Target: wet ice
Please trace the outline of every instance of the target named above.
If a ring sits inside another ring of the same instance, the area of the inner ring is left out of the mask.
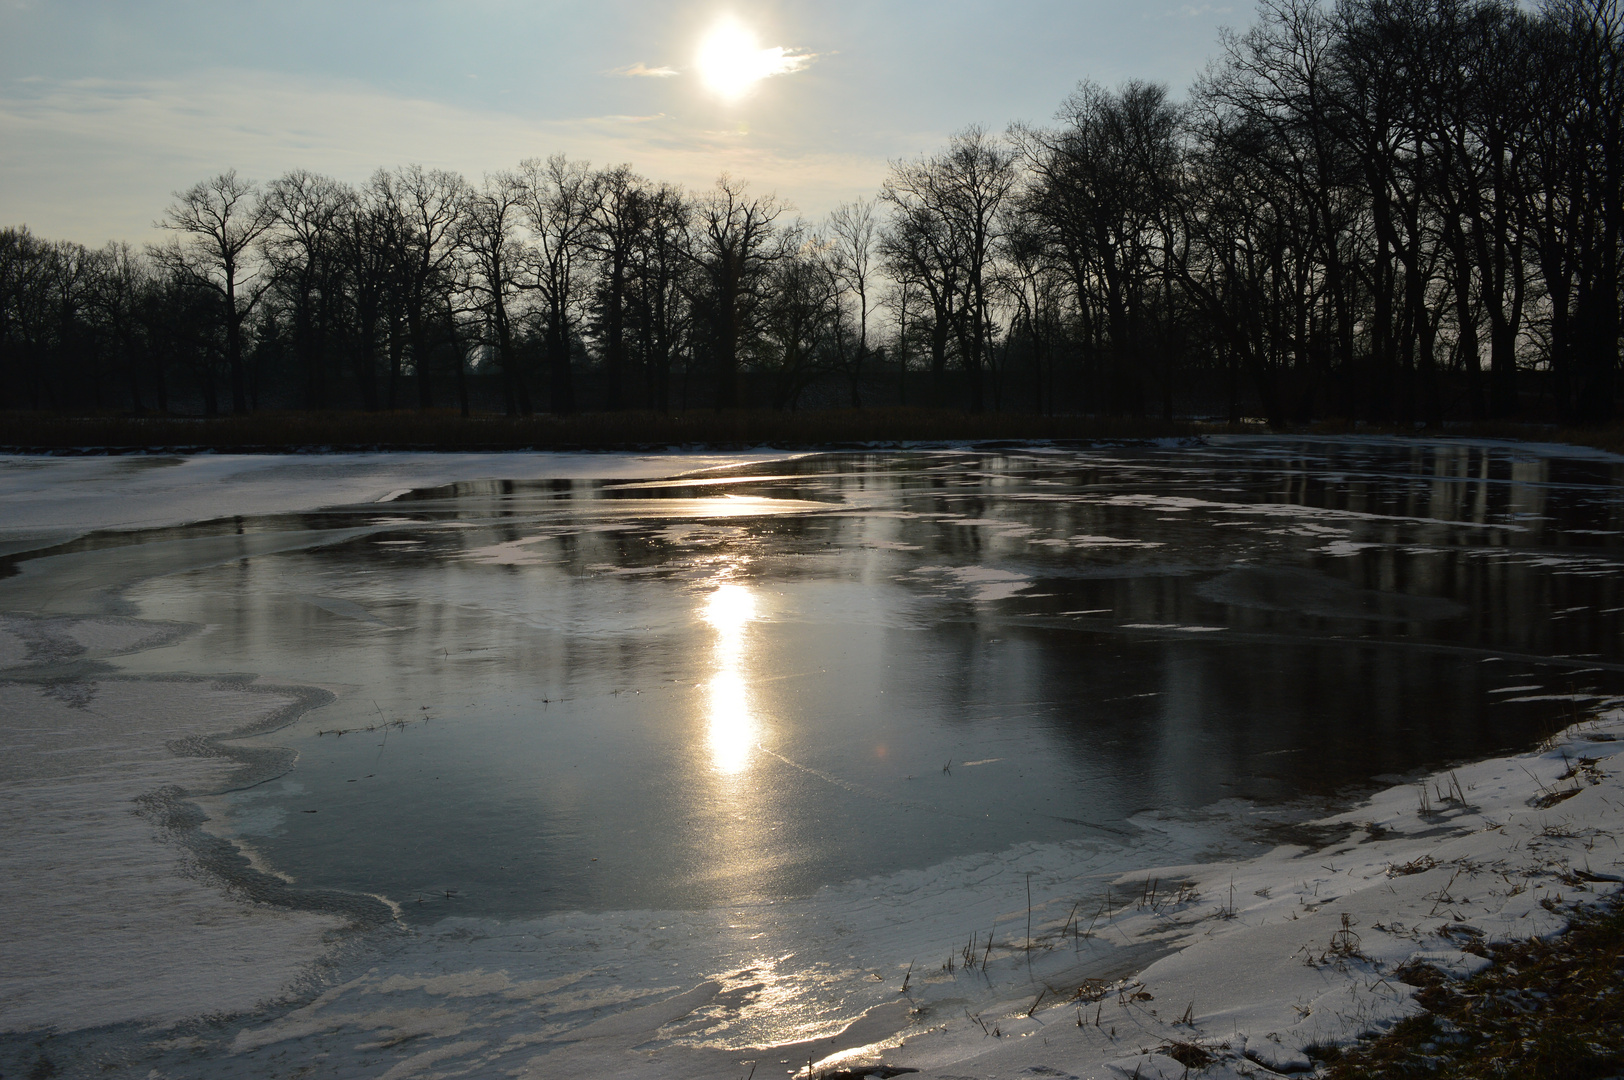
[[[1577,701],[1618,694],[1617,466],[1547,457],[1531,464],[1486,447],[1267,442],[1195,447],[833,455],[656,485],[533,478],[386,488],[391,502],[99,537],[16,558],[0,606],[192,628],[158,649],[51,657],[53,684],[180,676],[322,687],[336,700],[242,747],[295,751],[298,763],[268,783],[203,799],[211,833],[239,844],[253,866],[321,892],[376,895],[396,909],[406,937],[353,939],[329,959],[322,995],[236,1024],[215,1065],[273,1046],[402,1062],[559,1063],[614,1034],[592,1024],[627,1009],[655,1008],[620,1026],[694,1052],[824,1037],[896,993],[900,970],[920,955],[944,957],[972,932],[1009,941],[1032,873],[1040,925],[1135,867],[1263,851],[1257,818],[1299,819],[1373,777],[1526,746]],[[1128,971],[1155,958],[1090,943],[1049,975]],[[935,977],[924,999],[994,1000],[1002,989]]]

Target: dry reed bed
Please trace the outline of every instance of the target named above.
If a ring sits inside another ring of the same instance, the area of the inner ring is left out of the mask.
[[[769,411],[693,412],[678,414],[627,412],[513,418],[490,415],[465,418],[454,412],[328,413],[270,412],[210,419],[108,416],[66,417],[25,414],[0,415],[0,448],[15,452],[122,452],[163,450],[178,452],[280,452],[322,450],[437,450],[444,451],[642,449],[680,446],[818,448],[885,446],[902,443],[1189,438],[1216,428],[1179,421],[1002,413],[971,415],[954,411],[900,408],[782,413]]]
[[[266,411],[244,416],[205,418],[111,415],[67,416],[38,413],[0,413],[0,452],[42,453],[215,452],[593,450],[639,450],[688,446],[733,447],[768,446],[789,449],[868,448],[910,443],[1140,440],[1270,432],[1261,422],[1235,424],[1137,417],[1049,416],[1016,412],[969,414],[956,410],[897,407],[787,412],[765,410],[697,411],[671,414],[635,411],[510,417],[484,413],[465,418],[455,411],[333,412]],[[1511,421],[1454,423],[1430,431],[1412,426],[1325,421],[1273,430],[1278,434],[1443,436],[1565,443],[1624,453],[1624,425],[1579,429]]]

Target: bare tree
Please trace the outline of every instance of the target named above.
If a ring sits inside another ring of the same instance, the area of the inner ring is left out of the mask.
[[[595,178],[595,202],[591,240],[599,271],[595,301],[606,389],[606,406],[610,409],[624,408],[627,398],[630,361],[628,334],[628,319],[632,302],[634,266],[647,224],[650,191],[648,182],[633,172],[626,164],[602,171]]]
[[[499,173],[487,176],[482,188],[472,194],[461,224],[461,244],[473,264],[468,284],[489,328],[489,339],[501,369],[504,408],[508,416],[532,413],[529,392],[520,369],[516,337],[510,306],[517,289],[517,278],[528,254],[518,234],[524,209],[526,188],[523,178],[513,173]]]
[[[644,227],[641,249],[636,253],[637,311],[644,365],[652,385],[652,405],[663,411],[671,406],[671,369],[679,344],[691,328],[691,306],[685,302],[684,279],[693,269],[685,254],[690,248],[691,204],[683,192],[671,184],[662,184],[648,192],[645,202]]]
[[[908,297],[914,288],[922,291],[930,307],[930,370],[933,404],[944,405],[949,344],[963,289],[963,259],[957,236],[924,200],[901,188],[887,188],[881,195],[893,207],[891,219],[881,238],[880,250],[888,272]]]
[[[126,243],[111,243],[100,252],[91,301],[106,332],[107,344],[113,353],[113,366],[122,370],[131,407],[137,414],[145,412],[143,385],[142,338],[139,309],[142,294],[150,285],[150,271],[144,259]],[[160,368],[154,380],[159,402],[164,403],[163,381]]]
[[[543,161],[531,158],[521,163],[522,203],[532,234],[531,256],[523,287],[535,291],[543,301],[543,326],[552,412],[571,413],[576,407],[571,368],[575,315],[586,298],[596,197],[594,178],[587,162],[569,162],[563,155],[554,155]]]
[[[428,170],[419,165],[406,165],[393,173],[379,172],[372,180],[377,199],[389,207],[399,225],[388,233],[393,246],[401,303],[420,408],[427,409],[433,406],[431,347],[433,328],[444,308],[443,294],[456,267],[461,222],[467,208],[468,185],[460,174],[443,170]]]
[[[1182,190],[1195,208],[1215,199],[1223,206],[1215,219],[1222,234],[1243,236],[1247,242],[1238,251],[1207,247],[1215,266],[1242,276],[1213,281],[1198,300],[1210,322],[1231,388],[1231,414],[1235,414],[1234,381],[1237,366],[1248,366],[1258,381],[1270,421],[1284,419],[1278,376],[1288,352],[1271,327],[1265,347],[1261,323],[1272,295],[1291,300],[1296,309],[1285,322],[1305,325],[1312,335],[1296,340],[1296,357],[1312,360],[1325,375],[1333,368],[1350,378],[1360,364],[1355,337],[1363,318],[1359,273],[1366,211],[1356,185],[1357,169],[1332,120],[1337,91],[1336,52],[1339,47],[1336,22],[1319,0],[1262,0],[1259,22],[1244,34],[1226,33],[1221,40],[1223,56],[1196,85],[1192,104],[1202,160],[1218,167],[1210,176],[1200,164]],[[1314,285],[1311,296],[1294,286],[1287,266],[1296,266]],[[1260,286],[1271,266],[1280,271],[1279,281],[1249,300],[1242,296]],[[1247,199],[1255,200],[1254,220],[1245,219]],[[1203,218],[1187,216],[1186,225],[1201,225]],[[1268,305],[1247,314],[1246,304]],[[1240,186],[1226,191],[1233,178]]]
[[[177,234],[173,244],[154,249],[154,257],[197,286],[213,292],[219,300],[225,332],[225,355],[230,375],[233,412],[243,414],[249,411],[247,385],[243,359],[243,326],[271,283],[256,257],[256,243],[275,222],[274,212],[253,183],[240,179],[233,169],[174,194],[175,200],[157,226]]]
[[[343,215],[355,198],[353,191],[340,182],[305,170],[295,170],[269,184],[264,197],[276,227],[266,233],[264,246],[277,282],[286,294],[293,321],[294,355],[301,374],[301,396],[307,409],[326,406],[326,336],[329,325],[338,317],[334,307],[341,294],[337,234]]]
[[[855,296],[858,306],[856,349],[842,364],[848,379],[852,407],[861,407],[861,383],[865,361],[869,355],[868,332],[870,300],[874,265],[879,249],[879,231],[874,199],[840,205],[831,213],[819,240],[840,293]]]
[[[707,194],[699,199],[695,212],[699,236],[690,255],[698,264],[705,278],[705,304],[711,319],[709,342],[716,382],[715,403],[720,410],[740,405],[739,380],[741,350],[751,330],[768,268],[787,255],[774,224],[789,208],[774,196],[750,196],[746,185],[724,174]]]
[[[947,231],[947,246],[955,252],[963,277],[963,303],[958,309],[955,327],[968,378],[972,413],[984,409],[983,373],[987,366],[990,337],[991,264],[994,257],[1000,209],[1016,187],[1017,177],[1013,152],[981,128],[973,126],[953,136],[945,152],[913,163],[894,163],[880,197],[900,209],[904,218],[923,215],[936,220]],[[928,237],[928,231],[914,228],[915,236]]]
[[[891,350],[897,366],[897,400],[900,405],[908,404],[908,375],[911,359],[912,335],[917,333],[918,314],[926,303],[924,291],[916,281],[903,277],[893,277],[893,284],[881,294],[880,307],[893,313],[895,332],[891,340]],[[884,237],[882,233],[882,255]],[[883,348],[878,351],[883,355]]]
[[[1624,236],[1624,81],[1624,7],[1616,0],[1554,0],[1546,5],[1532,38],[1531,99],[1537,102],[1542,119],[1528,130],[1529,151],[1522,163],[1532,173],[1523,214],[1532,239],[1549,306],[1550,353],[1570,420],[1604,423],[1614,415],[1620,331],[1620,249]]]
[[[401,311],[402,275],[395,255],[403,246],[404,219],[383,174],[379,174],[351,200],[340,217],[335,232],[336,258],[342,267],[347,288],[345,326],[340,330],[364,407],[370,411],[384,405],[392,409],[396,404],[405,340]],[[386,355],[388,383],[383,394],[378,393],[379,355]]]
[[[1113,411],[1139,413],[1146,407],[1142,346],[1150,329],[1148,318],[1163,271],[1159,256],[1166,247],[1166,212],[1178,168],[1179,115],[1162,86],[1132,80],[1115,93],[1085,82],[1066,100],[1060,112],[1061,126],[1053,132],[1026,129],[1019,132],[1037,189],[1031,208],[1050,225],[1073,267],[1080,304],[1100,311],[1109,348],[1108,398]]]
[[[1006,270],[1001,279],[1002,290],[1013,303],[1014,312],[1006,342],[1012,346],[1017,339],[1023,341],[1030,354],[1033,376],[1034,403],[1039,413],[1054,412],[1053,341],[1062,335],[1061,294],[1066,286],[1063,262],[1053,256],[1057,248],[1044,221],[1027,206],[1012,202],[1006,208],[1000,229],[1002,262]]]
[[[813,237],[802,243],[805,233],[798,223],[780,234],[783,255],[769,267],[761,312],[762,345],[758,358],[759,367],[771,377],[773,408],[794,409],[802,392],[816,377],[829,350],[844,351],[845,328],[839,302],[840,286]]]
[[[599,172],[556,155],[469,191],[459,176],[414,167],[380,173],[360,191],[299,171],[257,191],[228,172],[176,196],[156,263],[0,230],[0,403],[10,407],[164,407],[169,390],[215,414],[228,377],[233,409],[259,407],[261,391],[317,409],[344,398],[349,378],[366,407],[393,406],[414,375],[421,407],[452,379],[466,411],[488,385],[510,413],[529,411],[535,355],[546,366],[550,408],[574,410],[580,371],[592,373],[595,406],[669,408],[697,374],[721,408],[740,405],[747,385],[790,407],[814,380],[858,407],[879,393],[906,398],[910,355],[929,371],[936,404],[1143,413],[1154,399],[1170,417],[1178,388],[1211,395],[1221,379],[1229,416],[1258,408],[1274,424],[1331,416],[1402,421],[1539,412],[1572,422],[1605,422],[1615,414],[1624,308],[1624,0],[1260,0],[1252,27],[1221,36],[1219,55],[1182,103],[1157,84],[1079,85],[1048,127],[961,131],[937,152],[894,165],[877,201],[841,206],[809,242],[781,203],[727,177],[696,198],[618,167]],[[896,355],[895,393],[879,380],[879,334]],[[883,333],[870,324],[878,306],[889,309]]]

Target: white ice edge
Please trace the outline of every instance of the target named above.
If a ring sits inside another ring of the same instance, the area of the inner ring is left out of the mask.
[[[1204,442],[1214,446],[1236,448],[1263,443],[1289,441],[1323,445],[1343,445],[1348,444],[1410,446],[1465,446],[1524,454],[1530,457],[1564,458],[1612,463],[1624,463],[1624,454],[1576,444],[1471,436],[1433,436],[1424,434],[1413,436],[1386,435],[1240,434],[1214,434],[1202,436]]]
[[[850,944],[867,962],[830,978],[874,980],[851,1029],[815,1024],[792,1049],[704,1037],[709,1020],[751,985],[773,982],[770,969],[680,973],[663,988],[594,983],[590,972],[545,979],[525,977],[527,958],[620,936],[623,950],[639,949],[655,922],[668,923],[672,940],[697,933],[723,934],[740,915],[637,913],[559,916],[526,925],[452,919],[391,960],[289,1012],[274,1011],[240,1029],[217,1063],[221,1075],[247,1075],[271,1054],[360,1050],[410,1038],[418,1052],[398,1062],[394,1076],[453,1066],[519,1075],[686,1077],[752,1060],[768,1075],[786,1053],[831,1063],[879,1061],[921,1069],[924,1076],[1158,1076],[1156,1049],[1174,1042],[1200,1042],[1221,1057],[1207,1077],[1306,1066],[1305,1047],[1350,1042],[1416,1011],[1411,989],[1393,976],[1404,963],[1423,962],[1460,977],[1482,966],[1470,943],[1554,935],[1566,927],[1568,906],[1610,893],[1623,873],[1614,837],[1624,821],[1624,779],[1612,766],[1624,747],[1624,709],[1562,732],[1546,750],[1482,760],[1389,789],[1314,825],[1347,827],[1349,839],[1322,849],[1282,846],[1252,859],[1155,867],[1153,853],[1197,850],[1201,838],[1179,838],[1192,823],[1149,815],[1135,820],[1144,841],[1108,855],[1064,845],[1032,845],[899,877],[833,886],[786,915],[791,923],[820,913],[857,926]],[[1072,1000],[1085,968],[1098,972],[1121,945],[1157,941],[1168,953],[1087,1005]],[[939,971],[939,957],[958,945],[938,935],[955,920],[999,926],[987,976]],[[1022,905],[1007,892],[1029,867],[1039,873],[1030,951],[1025,949]],[[1071,916],[1072,900],[1109,883],[1118,911]],[[984,988],[974,1018],[954,1002],[972,985]],[[1578,793],[1546,808],[1534,804],[1542,795],[1572,788]],[[1595,763],[1572,782],[1559,779],[1581,758]],[[897,993],[910,960],[917,961],[907,995]],[[1087,918],[1089,937],[1061,934]]]
[[[45,537],[59,539],[94,530],[164,527],[224,517],[296,512],[323,507],[385,501],[406,491],[481,478],[635,480],[662,479],[740,464],[792,459],[806,454],[765,449],[725,453],[683,450],[644,453],[517,451],[479,453],[383,452],[284,454],[215,454],[84,456],[0,454],[0,504],[6,510],[0,541]],[[1200,444],[1233,449],[1266,448],[1284,441],[1324,444],[1472,446],[1528,456],[1619,463],[1624,456],[1583,446],[1476,438],[1279,435],[1202,435]],[[888,444],[947,452],[972,452],[972,443]],[[1024,448],[1023,454],[1076,453],[1039,444]],[[1185,446],[1190,440],[1166,438],[1147,441],[1163,449]]]
[[[519,451],[486,453],[383,452],[295,454],[198,454],[169,457],[0,455],[0,504],[5,510],[0,539],[65,538],[95,530],[166,527],[227,517],[290,513],[334,506],[387,503],[412,490],[480,479],[541,480],[630,480],[663,478],[744,464],[789,459],[804,455],[765,450],[734,452],[673,451],[652,453]]]

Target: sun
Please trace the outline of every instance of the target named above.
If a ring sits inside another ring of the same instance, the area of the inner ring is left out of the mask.
[[[757,82],[766,75],[763,52],[754,33],[735,22],[725,21],[716,25],[702,41],[697,58],[697,66],[706,87],[729,100],[740,98]]]
[[[744,96],[761,80],[772,76],[788,74],[800,70],[813,59],[812,54],[795,53],[782,47],[762,47],[755,33],[732,19],[724,19],[716,24],[701,42],[696,59],[698,72],[707,88],[727,100],[735,100]]]

